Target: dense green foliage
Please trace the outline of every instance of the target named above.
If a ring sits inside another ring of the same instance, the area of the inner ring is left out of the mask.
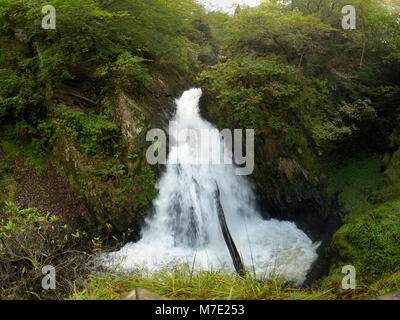
[[[79,82],[89,78],[93,81],[117,85],[148,86],[152,81],[151,73],[155,70],[166,70],[173,73],[183,73],[196,70],[199,64],[200,49],[209,46],[207,38],[207,29],[203,30],[198,22],[205,10],[191,0],[177,0],[165,2],[160,0],[142,1],[115,1],[57,0],[50,2],[57,10],[57,24],[55,30],[45,30],[41,28],[42,14],[41,9],[49,1],[31,0],[0,0],[0,18],[1,22],[0,39],[0,120],[9,117],[24,119],[33,126],[46,115],[46,89],[48,85],[54,86],[63,81],[72,80]]]
[[[274,1],[266,1],[259,7],[241,10],[224,23],[226,27],[223,51],[226,59],[200,75],[199,80],[216,99],[220,111],[226,120],[225,124],[231,123],[239,127],[254,128],[261,139],[267,139],[272,132],[283,138],[288,146],[304,147],[299,140],[299,133],[308,136],[309,144],[314,144],[322,151],[340,153],[340,148],[371,149],[382,151],[382,140],[387,144],[389,136],[399,120],[400,82],[399,77],[400,27],[397,21],[397,12],[392,12],[389,7],[374,1],[356,1],[359,27],[354,30],[342,30],[340,9],[345,5],[338,1],[322,1],[305,0],[284,5]]]

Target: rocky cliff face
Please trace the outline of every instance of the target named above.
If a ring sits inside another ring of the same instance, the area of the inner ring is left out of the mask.
[[[111,153],[88,153],[82,143],[71,130],[71,126],[59,113],[60,108],[74,116],[87,113],[98,109],[98,105],[92,101],[89,97],[75,88],[67,87],[57,88],[51,91],[50,113],[55,131],[55,136],[52,143],[53,151],[58,163],[74,190],[78,193],[88,210],[87,220],[90,230],[103,230],[109,233],[110,229],[120,234],[126,232],[128,228],[133,229],[133,238],[137,236],[146,213],[157,193],[155,186],[156,181],[161,171],[160,167],[148,165],[145,156],[147,148],[151,142],[146,142],[146,132],[152,128],[164,128],[173,112],[173,100],[179,93],[178,88],[185,88],[184,79],[176,78],[164,78],[155,76],[154,84],[149,88],[138,91],[129,92],[125,89],[115,88],[106,94],[106,106],[110,112],[109,117],[118,128],[119,133],[117,145]]]

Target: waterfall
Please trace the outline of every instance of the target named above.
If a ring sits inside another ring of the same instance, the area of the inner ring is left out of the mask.
[[[275,220],[263,220],[255,205],[255,196],[247,177],[236,175],[234,165],[220,164],[195,164],[199,141],[191,136],[184,141],[169,137],[175,142],[170,149],[166,169],[157,185],[159,192],[158,196],[154,201],[154,214],[147,220],[139,241],[125,245],[120,251],[104,255],[105,264],[110,265],[111,262],[126,271],[141,269],[153,271],[166,267],[172,267],[185,263],[198,269],[217,270],[222,268],[233,272],[233,265],[219,225],[214,194],[216,180],[220,190],[221,203],[225,212],[227,224],[246,267],[260,276],[275,274],[283,275],[286,279],[300,284],[305,280],[306,274],[312,263],[317,257],[316,250],[319,244],[311,241],[294,223]],[[221,135],[215,127],[200,117],[199,108],[199,100],[201,96],[201,89],[192,89],[185,92],[176,102],[177,109],[174,121],[180,129],[211,130],[213,138],[223,141]],[[227,150],[224,156],[232,156]]]

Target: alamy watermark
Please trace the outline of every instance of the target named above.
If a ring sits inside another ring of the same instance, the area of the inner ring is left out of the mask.
[[[356,288],[356,270],[354,266],[350,265],[347,265],[342,268],[342,273],[347,275],[342,279],[342,288],[345,290],[350,290],[348,289],[355,290]]]
[[[342,8],[342,14],[344,14],[342,21],[342,28],[346,30],[349,30],[356,29],[356,10],[354,6],[352,5],[347,5]]]
[[[46,275],[47,276],[43,277],[41,284],[42,284],[42,288],[45,290],[55,290],[56,288],[56,271],[54,267],[50,265],[47,265],[42,268],[42,273]]]
[[[57,29],[56,28],[56,9],[51,5],[47,5],[42,8],[42,13],[47,15],[43,17],[42,22],[42,28],[46,30],[52,29],[51,30]]]
[[[217,165],[221,164],[230,165],[234,163],[238,166],[235,170],[237,175],[252,175],[254,168],[254,129],[249,129],[245,130],[246,139],[243,142],[243,134],[244,130],[236,129],[232,131],[229,129],[225,129],[220,132],[216,129],[208,129],[180,128],[176,121],[169,122],[169,156],[167,159],[167,137],[163,130],[157,129],[152,129],[147,133],[146,140],[154,143],[147,149],[146,158],[148,163],[152,165],[158,164],[171,165],[181,164],[198,165],[205,165],[210,164]]]

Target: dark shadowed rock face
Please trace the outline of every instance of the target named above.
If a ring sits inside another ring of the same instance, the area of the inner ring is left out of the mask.
[[[332,199],[324,203],[312,199],[308,199],[295,203],[289,203],[272,197],[270,198],[259,198],[259,202],[260,211],[266,219],[273,218],[280,220],[294,221],[296,226],[305,232],[312,241],[319,241],[321,244],[317,251],[318,255],[318,259],[313,263],[307,275],[306,281],[303,284],[303,286],[309,286],[316,280],[320,279],[328,274],[331,263],[331,258],[328,250],[333,234],[339,229],[342,223],[337,213],[339,209],[337,199]]]
[[[254,172],[249,178],[254,184],[259,200],[260,208],[266,218],[274,218],[293,221],[314,241],[326,239],[328,235],[333,233],[338,224],[338,219],[334,213],[337,209],[336,200],[329,197],[326,191],[327,179],[322,170],[322,159],[318,151],[314,148],[311,140],[308,149],[296,148],[284,144],[281,139],[272,137],[267,131],[255,138],[255,165]],[[218,104],[213,95],[205,91],[201,101],[201,108],[202,116],[214,123],[218,123],[220,119],[225,117],[222,111],[218,109]],[[237,128],[234,123],[229,123],[230,130]],[[308,140],[306,131],[303,139]]]

